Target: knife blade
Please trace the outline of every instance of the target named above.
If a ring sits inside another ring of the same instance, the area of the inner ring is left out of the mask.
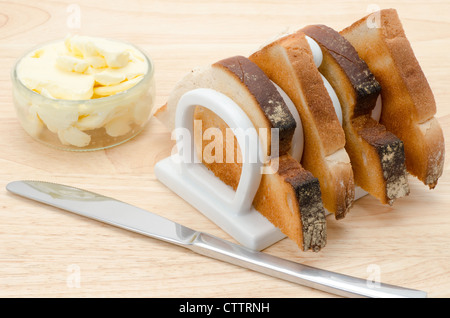
[[[367,280],[308,266],[262,252],[252,250],[206,233],[194,230],[153,213],[118,200],[85,190],[65,185],[41,181],[22,180],[11,182],[6,186],[7,190],[15,194],[86,217],[153,238],[181,246],[199,254],[246,268],[268,275],[309,287],[345,297],[360,297],[383,298],[399,297],[404,298],[423,298],[428,296],[426,292],[383,283],[371,284]]]

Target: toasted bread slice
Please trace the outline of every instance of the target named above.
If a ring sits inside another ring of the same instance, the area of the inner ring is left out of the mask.
[[[407,170],[432,189],[435,187],[443,171],[444,155],[444,142],[442,130],[435,116],[436,112],[436,105],[432,91],[408,41],[397,13],[395,9],[385,9],[363,18],[340,32],[355,48],[360,58],[364,60],[382,88],[382,112],[380,122],[390,131],[400,138],[404,143]],[[367,22],[374,15],[378,15],[379,25]]]
[[[256,63],[267,75],[270,79],[283,89],[295,105],[301,118],[305,137],[304,153],[301,162],[302,166],[319,179],[324,206],[329,212],[334,213],[337,219],[343,218],[351,207],[355,193],[352,167],[347,153],[345,149],[345,134],[340,124],[330,97],[325,87],[321,76],[315,64],[311,50],[303,32],[297,32],[272,42],[248,58]]]
[[[381,87],[367,66],[365,62],[360,59],[356,51],[350,43],[336,31],[324,25],[312,25],[301,29],[304,33],[313,39],[320,45],[323,55],[323,60],[319,70],[327,79],[337,94],[341,105],[343,117],[343,126],[346,138],[346,149],[350,158],[354,174],[355,184],[365,190],[385,204],[392,204],[394,200],[409,194],[409,187],[406,170],[404,149],[402,141],[371,117],[372,110],[375,108],[376,102],[381,91]]]
[[[278,169],[268,174],[263,174],[260,185],[253,201],[253,206],[272,223],[299,246],[303,250],[319,251],[326,243],[326,228],[325,211],[322,203],[319,182],[312,174],[301,167],[300,163],[287,154],[290,148],[292,136],[296,126],[295,121],[285,103],[273,84],[257,66],[245,57],[237,56],[214,63],[212,66],[196,70],[190,73],[178,83],[172,92],[165,107],[158,115],[168,118],[166,111],[174,112],[179,99],[187,91],[197,88],[212,88],[228,96],[242,108],[252,122],[256,129],[263,128],[278,128],[280,137],[279,146]],[[241,151],[234,135],[230,146],[228,138],[223,138],[224,143],[218,146],[217,141],[212,152],[219,151],[218,147],[222,147],[222,158],[213,162],[205,160],[206,156],[202,155],[202,161],[219,179],[236,190],[239,182],[242,166],[240,159],[229,162],[227,153],[231,151],[235,159],[241,157]],[[222,132],[222,136],[227,136],[227,125],[219,116],[204,107],[198,106],[195,113],[195,120],[201,120],[200,133],[196,132],[196,149],[203,154],[211,142],[197,136],[203,136],[208,128],[217,128]]]
[[[260,128],[264,128],[267,133],[261,140],[268,156],[271,156],[271,128],[277,128],[279,136],[278,155],[284,155],[290,150],[292,137],[296,127],[296,123],[285,103],[273,84],[269,82],[265,74],[253,63],[243,56],[238,56],[226,59],[202,68],[194,69],[178,82],[169,97],[166,105],[154,115],[159,119],[172,131],[175,127],[175,111],[178,101],[184,93],[194,88],[212,88],[232,98],[248,115],[255,127]],[[242,93],[238,94],[235,92],[241,92],[241,85],[244,85],[249,93],[246,94]],[[261,100],[260,107],[254,107],[256,99]]]

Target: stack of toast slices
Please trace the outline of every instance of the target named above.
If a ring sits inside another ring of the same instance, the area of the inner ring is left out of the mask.
[[[276,169],[263,175],[253,202],[255,208],[303,250],[319,251],[327,244],[326,215],[331,212],[338,219],[343,219],[351,208],[355,198],[355,187],[359,187],[385,204],[393,205],[395,200],[409,195],[408,174],[415,176],[431,189],[435,187],[443,171],[444,155],[444,142],[442,130],[435,116],[436,108],[433,94],[405,35],[402,25],[395,9],[377,11],[379,26],[369,22],[370,14],[340,32],[325,25],[311,25],[273,41],[247,57],[234,56],[191,71],[176,84],[167,101],[154,115],[171,130],[175,129],[175,111],[179,100],[186,92],[198,88],[211,88],[227,96],[242,108],[259,133],[267,165],[276,159]],[[195,144],[204,165],[226,184],[234,189],[238,186],[242,168],[241,151],[236,140],[225,141],[214,149],[208,149],[210,141],[201,137],[212,127],[226,136],[227,124],[213,112],[201,106],[196,106],[194,119],[202,124],[197,129]],[[303,131],[302,157],[292,154],[296,144],[294,137],[298,128]],[[203,155],[207,149],[214,159]],[[277,132],[275,141],[271,134]]]

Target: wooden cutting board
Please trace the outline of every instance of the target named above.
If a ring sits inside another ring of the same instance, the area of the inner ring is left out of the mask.
[[[97,152],[77,153],[54,150],[35,142],[19,126],[12,103],[10,73],[14,61],[29,48],[42,42],[63,37],[72,32],[127,40],[141,47],[149,53],[156,63],[157,106],[162,105],[176,82],[192,68],[238,54],[247,56],[268,40],[287,30],[294,30],[313,23],[322,23],[339,30],[366,15],[374,6],[360,1],[130,1],[78,1],[59,2],[43,0],[38,2],[20,1],[4,1],[0,3],[0,202],[0,296],[7,297],[335,297],[328,294],[195,254],[190,251],[52,208],[7,193],[5,187],[8,182],[20,179],[35,179],[62,183],[101,193],[149,210],[185,225],[233,241],[228,235],[164,186],[154,177],[153,168],[154,164],[169,155],[173,146],[169,133],[156,119],[152,119],[144,131],[134,139],[118,147]],[[294,243],[285,239],[268,248],[264,252],[305,264],[359,277],[426,291],[430,297],[450,297],[450,173],[448,162],[437,188],[431,191],[416,180],[410,177],[411,194],[391,206],[383,206],[370,196],[357,201],[346,219],[338,221],[328,217],[328,245],[319,253],[300,251]],[[438,107],[437,116],[442,126],[448,146],[450,139],[450,96],[448,76],[450,69],[448,54],[450,47],[450,4],[447,0],[418,4],[392,1],[389,6],[397,9],[410,42],[434,92]]]

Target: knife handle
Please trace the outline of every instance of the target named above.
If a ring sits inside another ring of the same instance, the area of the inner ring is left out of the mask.
[[[316,289],[341,296],[350,297],[391,298],[423,298],[427,297],[427,293],[423,291],[405,288],[397,286],[380,283],[381,284],[370,284],[367,280],[320,269],[298,263],[277,257],[266,253],[255,251],[202,232],[197,232],[196,236],[186,247],[197,253],[226,262],[230,263],[285,280]]]

